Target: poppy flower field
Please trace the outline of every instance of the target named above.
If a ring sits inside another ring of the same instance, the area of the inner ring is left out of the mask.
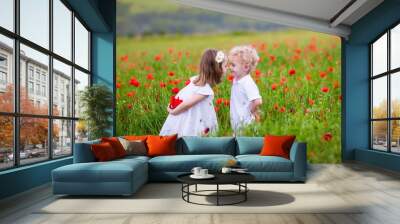
[[[243,135],[250,136],[263,136],[267,134],[280,135],[296,135],[297,141],[307,142],[308,154],[308,160],[313,163],[339,163],[341,159],[341,103],[342,99],[340,74],[341,60],[340,38],[333,36],[306,31],[292,30],[285,30],[265,33],[241,33],[190,35],[175,35],[139,37],[120,37],[117,41],[117,135],[125,135],[158,134],[167,116],[167,108],[173,95],[190,82],[189,78],[197,74],[201,54],[207,48],[216,48],[228,52],[234,45],[251,44],[257,49],[260,59],[257,69],[251,74],[259,88],[263,103],[261,107],[261,120],[243,131]],[[219,127],[216,136],[232,136],[229,117],[229,106],[230,90],[233,77],[228,71],[222,82],[214,88],[214,106],[217,113]]]

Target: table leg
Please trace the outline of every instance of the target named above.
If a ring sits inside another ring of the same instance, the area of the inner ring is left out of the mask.
[[[219,184],[217,184],[217,206],[219,206]]]

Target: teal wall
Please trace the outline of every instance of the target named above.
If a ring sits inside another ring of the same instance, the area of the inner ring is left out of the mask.
[[[114,93],[115,99],[115,91],[114,87],[115,79],[115,41],[116,35],[115,33],[116,27],[115,23],[116,19],[116,0],[66,0],[79,15],[89,27],[93,33],[91,38],[92,48],[91,56],[92,63],[91,67],[92,73],[92,82],[106,84]],[[72,157],[49,161],[42,163],[21,167],[0,172],[0,199],[19,193],[44,184],[51,181],[51,171],[56,168],[62,166],[72,163]],[[115,130],[114,125],[110,129],[111,134]],[[115,120],[113,116],[113,122]]]
[[[386,0],[351,27],[351,34],[348,40],[342,39],[342,84],[343,88],[342,115],[342,160],[355,160],[393,170],[400,170],[400,157],[396,155],[380,152],[370,150],[370,124],[369,120],[370,116],[369,74],[369,44],[378,36],[384,32],[390,27],[400,21],[400,0]]]

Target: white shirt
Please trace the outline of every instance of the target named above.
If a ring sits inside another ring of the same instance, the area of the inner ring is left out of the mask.
[[[210,85],[206,84],[203,86],[197,86],[193,84],[193,80],[197,77],[190,77],[191,82],[187,86],[180,90],[176,97],[184,101],[196,94],[203,95],[207,97],[191,107],[187,110],[177,115],[169,114],[160,132],[161,136],[169,135],[178,134],[178,137],[187,136],[200,136],[210,134],[216,131],[217,127],[218,127],[217,118],[213,103],[214,93]]]
[[[257,99],[261,99],[261,94],[260,96],[259,90],[256,84],[250,75],[247,75],[238,80],[234,79],[231,90],[230,111],[230,115],[231,125],[234,132],[237,133],[241,127],[242,127],[253,122],[255,119],[254,115],[251,113],[250,108],[251,101]]]

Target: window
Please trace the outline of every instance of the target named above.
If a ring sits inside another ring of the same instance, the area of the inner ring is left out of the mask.
[[[12,59],[14,55],[13,53],[14,49],[14,44],[12,39],[5,36],[0,33],[0,77],[0,113],[5,112],[12,113],[14,110],[14,82],[13,84],[14,77],[13,66],[11,66]],[[0,21],[3,15],[1,15],[3,9],[0,7]],[[1,7],[4,1],[0,1],[0,5]],[[1,140],[1,134],[0,137]]]
[[[0,26],[11,31],[14,31],[14,24],[13,20],[14,16],[14,0],[1,0],[0,3]]]
[[[89,33],[87,30],[77,18],[75,18],[75,63],[86,69],[89,69]]]
[[[72,12],[59,0],[53,0],[53,30],[54,52],[59,55],[67,59],[71,60],[72,36],[72,25],[71,21],[72,17]]]
[[[370,45],[371,61],[371,132],[371,149],[395,153],[400,153],[400,92],[398,88],[400,85],[400,25],[397,25],[383,34]]]
[[[28,92],[29,94],[33,94],[34,92],[34,85],[32,81],[29,81],[28,84]]]
[[[9,169],[25,165],[72,155],[74,142],[78,139],[83,140],[87,139],[86,125],[80,119],[80,112],[73,112],[81,109],[73,105],[79,105],[79,94],[86,86],[90,85],[90,48],[90,31],[70,7],[66,1],[58,0],[0,0],[0,54],[0,170]],[[15,62],[14,58],[18,57],[19,61]],[[18,3],[14,8],[14,1]],[[16,25],[13,21],[19,21]],[[17,95],[14,91],[19,91]]]
[[[21,36],[47,49],[49,48],[49,13],[45,13],[49,11],[49,0],[34,0],[36,1],[28,0],[20,0],[20,32]]]

